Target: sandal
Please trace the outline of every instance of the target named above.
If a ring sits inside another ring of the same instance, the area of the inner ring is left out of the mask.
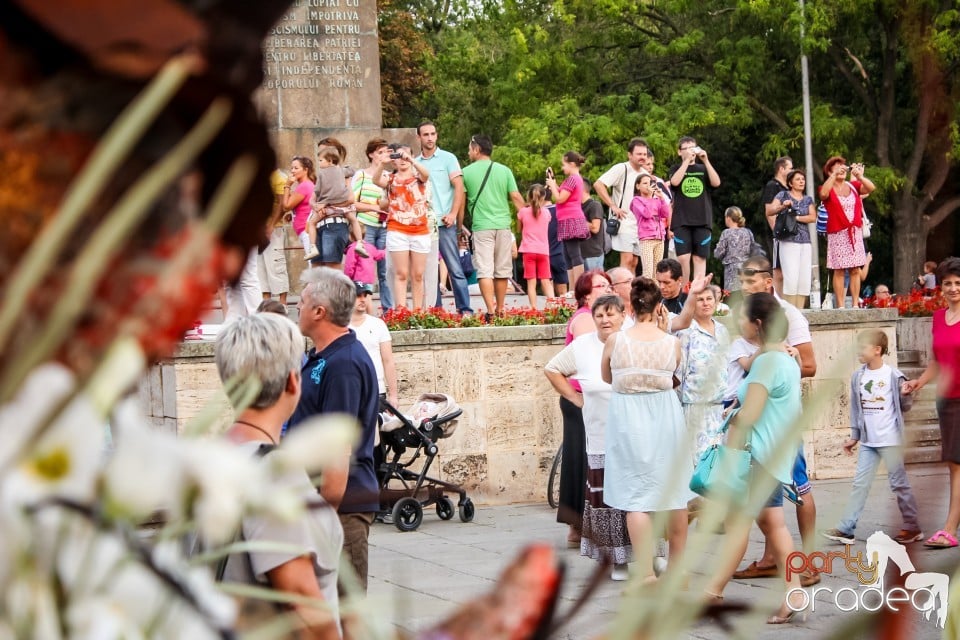
[[[930,548],[935,548],[939,549],[946,548],[954,548],[958,546],[958,541],[955,536],[944,530],[940,530],[924,542],[924,546]]]
[[[781,606],[777,613],[767,618],[766,623],[773,625],[779,625],[788,623],[799,613],[804,609],[798,610],[794,609],[789,606],[789,595],[788,600]]]
[[[743,570],[737,571],[732,575],[733,579],[738,579],[771,578],[778,577],[779,573],[776,565],[765,567],[760,567],[755,560]]]

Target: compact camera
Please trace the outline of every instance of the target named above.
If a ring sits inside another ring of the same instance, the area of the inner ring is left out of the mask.
[[[402,153],[396,152],[394,152],[389,155],[390,160],[391,159],[395,159],[394,160],[403,158],[402,157]]]

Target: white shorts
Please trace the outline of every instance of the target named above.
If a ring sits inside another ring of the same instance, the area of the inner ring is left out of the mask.
[[[431,249],[431,234],[412,235],[403,233],[398,231],[388,231],[386,238],[386,250],[389,252],[399,252],[408,251],[421,254],[429,254]]]
[[[624,253],[632,253],[639,256],[639,245],[637,223],[635,215],[629,211],[625,217],[620,219],[620,228],[616,235],[611,237],[611,250]]]

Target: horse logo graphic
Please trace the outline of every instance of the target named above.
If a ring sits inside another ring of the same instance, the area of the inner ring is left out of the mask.
[[[925,590],[928,595],[924,603],[917,603],[918,608],[928,621],[935,608],[937,613],[937,625],[943,630],[945,624],[948,606],[949,576],[940,573],[926,572],[917,572],[904,546],[896,542],[883,532],[877,531],[867,538],[866,545],[867,558],[877,566],[875,587],[883,593],[883,584],[886,568],[891,561],[899,568],[901,576],[908,574],[904,583],[905,588],[911,591]]]

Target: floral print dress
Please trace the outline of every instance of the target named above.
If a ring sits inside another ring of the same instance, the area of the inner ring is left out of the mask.
[[[741,288],[738,275],[739,270],[743,263],[751,256],[753,251],[754,237],[752,231],[746,228],[729,228],[722,232],[713,255],[722,260],[724,267],[724,275],[723,286],[729,291],[739,291]]]
[[[729,334],[725,326],[713,319],[713,334],[705,330],[695,320],[689,328],[678,332],[681,343],[681,359],[678,375],[680,382],[678,391],[688,433],[693,443],[694,462],[698,461],[701,454],[712,445],[721,443],[722,404],[726,389],[726,355],[730,342]]]

